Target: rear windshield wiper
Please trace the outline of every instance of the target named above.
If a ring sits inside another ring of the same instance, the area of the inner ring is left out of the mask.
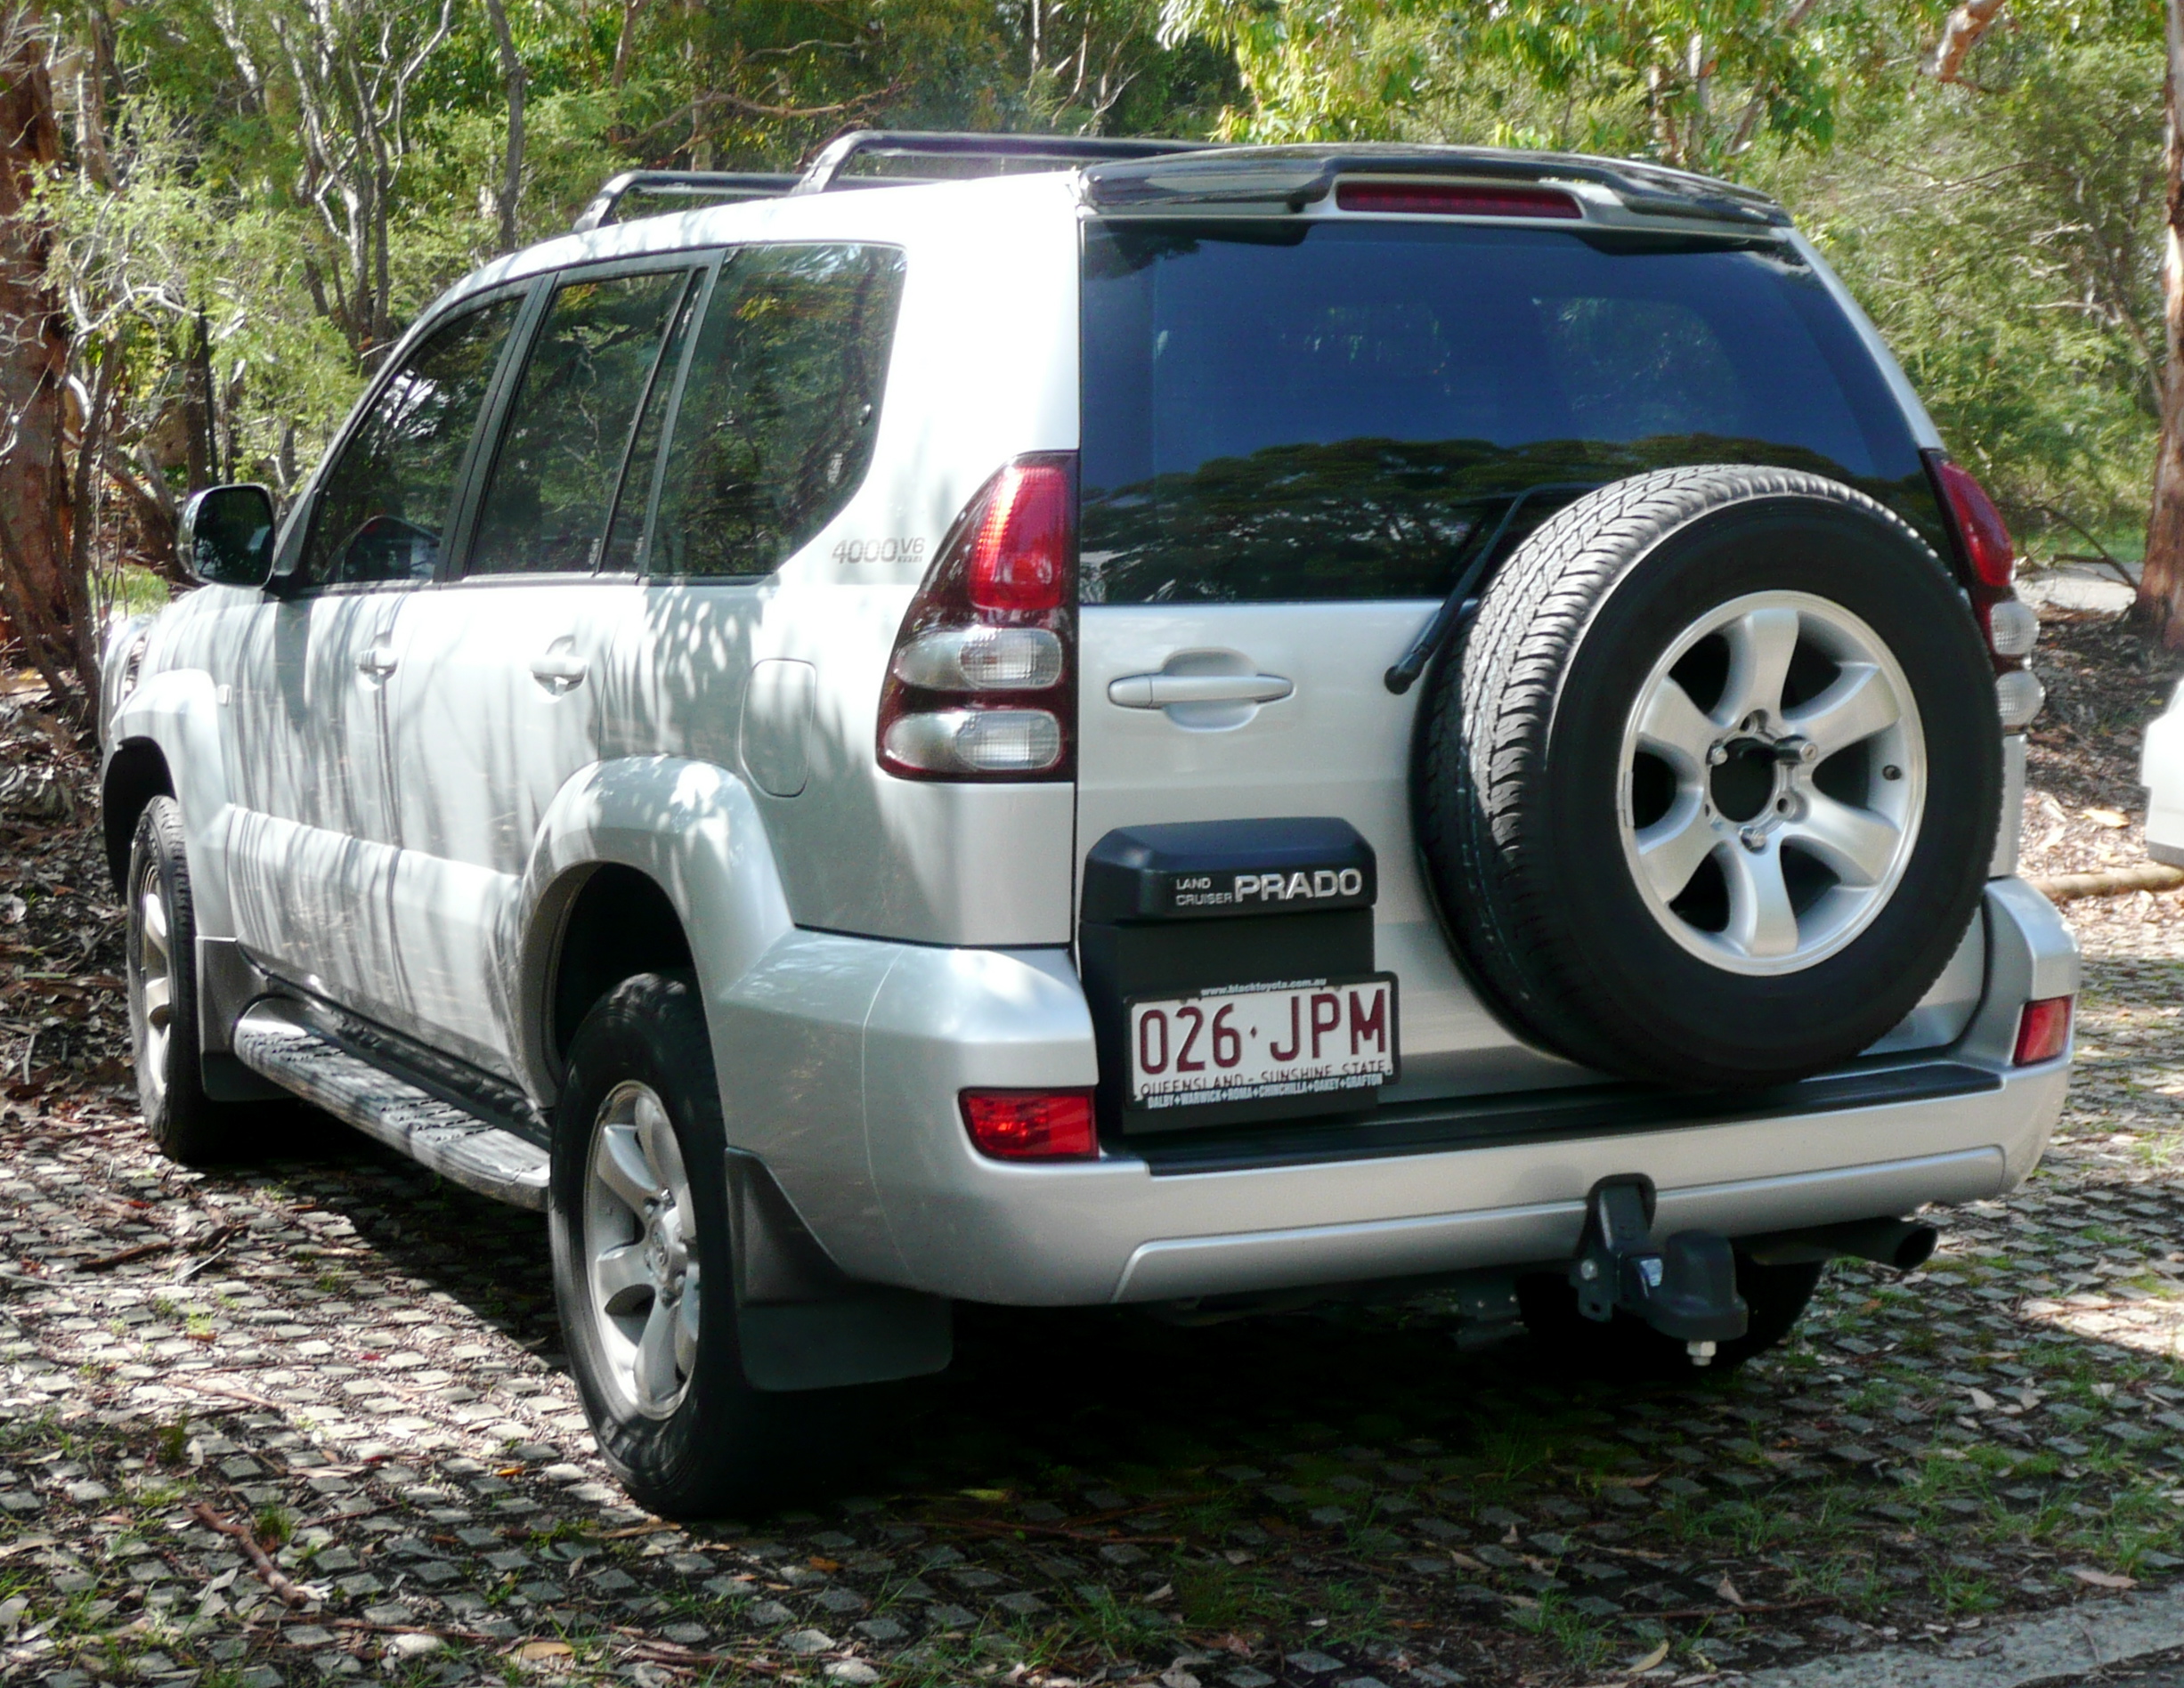
[[[1596,489],[1603,482],[1542,483],[1523,488],[1511,496],[1499,521],[1486,541],[1472,553],[1446,598],[1433,613],[1404,655],[1384,674],[1386,689],[1397,695],[1406,694],[1440,649],[1459,617],[1460,609],[1494,556],[1519,509],[1534,497],[1560,493],[1581,494]]]

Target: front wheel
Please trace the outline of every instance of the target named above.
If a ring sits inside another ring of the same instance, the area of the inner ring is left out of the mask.
[[[217,1102],[204,1089],[195,968],[194,908],[181,811],[174,799],[161,795],[146,805],[134,832],[129,865],[126,971],[128,1018],[142,1116],[154,1143],[165,1156],[183,1165],[198,1165],[229,1158],[247,1148],[253,1108]]]
[[[794,1432],[796,1396],[761,1393],[745,1380],[738,1350],[723,1124],[710,1044],[694,981],[683,976],[641,975],[627,980],[587,1015],[571,1043],[567,1083],[556,1112],[548,1213],[557,1300],[578,1389],[602,1454],[637,1502],[663,1517],[715,1516],[778,1490]]]

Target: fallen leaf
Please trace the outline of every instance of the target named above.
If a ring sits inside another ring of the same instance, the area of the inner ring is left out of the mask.
[[[2082,811],[2083,817],[2096,824],[2106,828],[2119,829],[2130,825],[2129,817],[2123,813],[2112,809],[2095,807],[2090,807]]]
[[[1643,1656],[1630,1661],[1627,1668],[1634,1673],[1642,1673],[1651,1669],[1661,1663],[1667,1658],[1669,1649],[1669,1643],[1664,1640],[1652,1650]]]
[[[1451,1552],[1449,1555],[1452,1562],[1463,1569],[1490,1575],[1488,1567],[1479,1561],[1460,1552]]]
[[[526,1643],[517,1650],[516,1656],[519,1660],[528,1662],[572,1656],[573,1648],[566,1643],[556,1641],[534,1641]]]
[[[1733,1606],[1742,1606],[1746,1603],[1728,1574],[1725,1573],[1715,1587],[1716,1595]]]
[[[1968,1392],[1975,1409],[1981,1412],[1990,1412],[1997,1410],[1999,1403],[1996,1399],[1979,1388],[1970,1387]]]
[[[809,1567],[819,1571],[831,1573],[841,1568],[840,1562],[820,1556],[813,1556],[807,1561]]]
[[[2083,1566],[2066,1567],[2067,1574],[2092,1587],[2113,1590],[2128,1590],[2139,1587],[2137,1579],[2127,1576],[2102,1571],[2094,1568]]]

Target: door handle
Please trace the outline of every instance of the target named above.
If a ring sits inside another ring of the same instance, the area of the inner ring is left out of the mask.
[[[375,645],[368,648],[356,659],[356,666],[360,671],[372,678],[384,679],[394,672],[397,666],[397,659],[392,650],[383,645]]]
[[[1108,686],[1108,697],[1116,706],[1136,709],[1162,709],[1179,704],[1237,702],[1258,704],[1281,700],[1292,694],[1295,688],[1289,678],[1265,674],[1227,675],[1223,674],[1198,675],[1156,672],[1117,678]]]
[[[564,650],[549,650],[532,659],[531,671],[540,682],[564,688],[572,687],[587,678],[589,665],[584,657]]]

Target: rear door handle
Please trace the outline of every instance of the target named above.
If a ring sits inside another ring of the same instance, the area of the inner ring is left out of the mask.
[[[563,688],[572,687],[582,682],[588,675],[589,664],[585,658],[568,651],[551,649],[532,659],[531,672],[542,682]]]
[[[386,678],[396,670],[397,659],[392,650],[383,645],[375,645],[368,648],[356,659],[356,666],[361,672],[376,678]]]
[[[1295,689],[1287,678],[1263,674],[1231,675],[1193,675],[1157,672],[1116,678],[1108,687],[1109,702],[1123,708],[1161,709],[1178,704],[1239,702],[1263,703],[1287,698]]]

